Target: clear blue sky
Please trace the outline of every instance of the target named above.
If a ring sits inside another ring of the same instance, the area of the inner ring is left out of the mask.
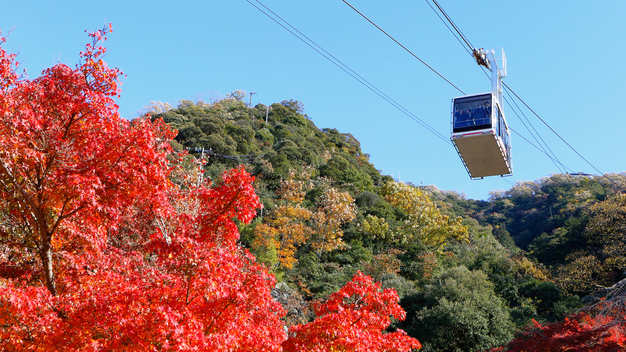
[[[269,104],[290,98],[304,103],[307,114],[319,128],[329,127],[353,134],[379,170],[405,181],[466,193],[469,198],[486,199],[490,190],[507,189],[516,181],[535,180],[559,171],[550,159],[514,133],[513,138],[514,175],[505,180],[497,176],[476,181],[470,180],[454,148],[397,110],[265,16],[245,0],[155,2],[151,1],[0,1],[0,27],[3,36],[12,30],[4,49],[17,52],[31,78],[57,62],[75,65],[87,39],[84,30],[93,31],[112,21],[114,32],[109,36],[106,62],[126,72],[119,103],[121,116],[132,118],[151,101],[165,101],[176,105],[180,99],[210,99],[238,89],[256,93],[251,102]],[[625,172],[623,152],[626,145],[625,67],[626,47],[626,1],[612,0],[599,2],[568,0],[486,1],[438,0],[474,46],[486,48],[504,47],[508,60],[508,76],[504,81],[572,146],[603,173]],[[450,132],[450,99],[462,94],[385,36],[340,0],[295,1],[291,0],[262,0],[263,4],[447,138]],[[350,0],[352,4],[467,94],[489,92],[490,82],[425,1],[391,0],[386,1]],[[598,173],[553,135],[527,108],[522,110],[563,164],[572,171]],[[505,113],[510,126],[526,138],[533,139],[517,116],[505,103]]]

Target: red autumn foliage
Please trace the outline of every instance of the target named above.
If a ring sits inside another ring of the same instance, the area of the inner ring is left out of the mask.
[[[391,317],[402,321],[406,314],[398,303],[399,299],[397,293],[391,289],[380,290],[380,284],[372,281],[371,277],[358,273],[354,276],[352,280],[337,292],[331,295],[326,302],[315,307],[315,311],[318,318],[308,324],[292,326],[289,330],[289,338],[283,344],[285,351],[405,351],[422,348],[420,344],[416,339],[409,337],[402,329],[392,333],[384,333],[391,323]]]
[[[119,95],[119,70],[108,68],[101,58],[107,50],[99,45],[111,27],[90,34],[92,41],[81,55],[82,63],[73,68],[59,63],[32,80],[16,74],[19,66],[14,55],[0,49],[0,351],[40,350],[45,351],[153,351],[188,350],[223,351],[296,351],[289,346],[309,344],[322,334],[342,334],[341,342],[332,339],[329,346],[344,346],[346,350],[407,350],[420,344],[401,332],[383,334],[390,317],[404,318],[395,293],[372,284],[369,278],[358,276],[317,311],[322,317],[309,325],[310,334],[301,328],[292,332],[295,340],[287,340],[281,319],[285,311],[269,295],[276,279],[238,244],[239,234],[234,220],[249,224],[261,205],[252,185],[253,178],[240,167],[224,173],[218,185],[198,181],[199,170],[182,170],[182,157],[171,150],[168,143],[176,133],[161,121],[144,118],[128,121],[120,118],[113,98]]]
[[[528,328],[525,333],[514,340],[506,347],[495,348],[490,352],[531,352],[535,351],[550,352],[612,352],[623,351],[626,347],[626,338],[625,331],[619,325],[614,323],[614,319],[600,316],[594,317],[582,313],[566,319],[562,322],[550,324],[545,326],[533,320],[533,326]]]

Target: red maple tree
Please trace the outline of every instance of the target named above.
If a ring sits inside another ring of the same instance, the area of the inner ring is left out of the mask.
[[[108,68],[101,58],[106,51],[100,44],[111,27],[90,34],[92,41],[81,55],[82,63],[74,68],[59,63],[33,80],[17,74],[18,65],[13,55],[0,50],[0,205],[1,221],[0,349],[99,350],[174,350],[194,347],[207,350],[278,350],[285,335],[280,320],[282,309],[269,295],[274,279],[237,245],[238,234],[234,219],[249,223],[260,204],[249,175],[239,168],[226,173],[221,184],[215,187],[205,184],[183,188],[170,181],[177,159],[167,144],[175,134],[161,121],[152,122],[145,118],[128,121],[120,118],[113,98],[119,94],[119,70]]]
[[[584,313],[567,318],[562,322],[543,325],[533,320],[533,324],[521,335],[504,347],[494,348],[490,352],[531,352],[535,351],[550,352],[612,352],[623,351],[626,346],[626,340],[623,329],[618,324],[614,323],[614,319],[601,316],[593,317]]]
[[[286,351],[406,351],[422,348],[420,343],[415,339],[408,336],[404,331],[399,330],[389,334],[384,331],[390,326],[392,317],[398,320],[404,320],[406,313],[398,303],[399,299],[395,290],[390,289],[380,290],[380,283],[374,283],[370,277],[358,272],[351,281],[331,296],[326,302],[315,307],[315,311],[318,318],[311,323],[292,326],[289,330],[289,338],[282,344]]]

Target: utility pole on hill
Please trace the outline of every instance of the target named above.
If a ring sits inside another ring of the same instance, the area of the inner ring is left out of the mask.
[[[249,93],[250,95],[250,101],[249,108],[253,107],[252,106],[251,104],[252,100],[252,95],[257,94],[256,92],[251,92]]]

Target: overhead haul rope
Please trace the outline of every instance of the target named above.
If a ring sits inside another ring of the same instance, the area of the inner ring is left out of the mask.
[[[543,123],[572,150],[582,159],[595,170],[603,176],[605,175],[603,173],[585,158],[575,149],[562,137],[550,126],[527,104],[505,83],[502,84],[518,99]]]
[[[444,136],[439,132],[379,89],[361,76],[341,61],[320,46],[266,6],[258,0],[255,1],[266,10],[264,10],[250,1],[251,0],[245,0],[257,9],[297,38],[311,48],[370,90],[394,107],[422,126],[442,140],[447,144],[452,145],[449,139]]]
[[[452,144],[443,135],[427,124],[365,79],[298,30],[267,7],[258,0],[255,1],[262,6],[302,36],[302,38],[266,12],[254,4],[249,0],[245,0],[293,35],[338,67],[396,108],[420,124],[448,144]],[[366,16],[345,0],[341,0],[346,4],[391,39],[461,93],[465,95],[467,94],[408,49],[392,36],[385,31]],[[503,82],[504,87],[513,94],[519,100],[572,150],[595,170],[603,176],[605,175],[587,160],[551,127],[512,90],[507,84]],[[472,57],[474,49],[469,41],[438,3],[434,0],[433,1],[444,15],[467,46],[472,52],[468,51]],[[531,145],[536,148],[550,158],[553,162],[557,162],[567,169],[571,170],[561,163],[549,147],[550,151],[555,157],[549,155],[538,141],[538,143],[541,147],[536,146],[516,131],[511,128],[511,130]],[[519,117],[516,111],[512,107],[512,111]],[[460,41],[453,32],[454,37]],[[530,130],[531,135],[536,139]]]
[[[385,31],[366,16],[345,0],[341,0],[345,3],[374,26],[400,46],[423,64],[452,86],[464,95],[468,95],[451,82],[420,58],[407,48],[392,36]]]
[[[436,0],[432,0],[438,8],[462,39],[468,47],[470,51],[470,56],[474,52],[475,46],[473,46],[452,20],[438,3]],[[432,10],[436,12],[432,7],[428,1],[427,2],[431,8]],[[441,19],[440,15],[439,18]]]
[[[526,116],[517,103],[511,96],[510,90],[505,90],[510,99],[521,114],[525,118],[523,120],[511,104],[508,99],[505,98],[506,103],[507,103],[513,112],[520,120],[524,126],[534,139],[540,147],[544,154],[548,155],[554,164],[561,173],[565,173],[568,168],[571,172],[572,170],[567,167],[560,161],[556,155],[542,137],[531,122]],[[533,130],[532,132],[524,121],[525,119]],[[538,137],[541,141],[541,142],[536,138]],[[545,148],[549,149],[547,152]]]
[[[455,38],[468,53],[469,55],[473,57],[473,48],[470,44],[468,49],[463,43],[464,40],[466,44],[469,44],[468,42],[460,32],[456,26],[454,26],[456,31],[460,34],[459,35],[458,37],[456,33],[455,35],[454,31],[448,24],[441,16],[437,10],[432,6],[428,0],[426,0],[426,2],[433,11],[440,19],[444,25],[445,25]],[[461,39],[458,39],[460,35]],[[460,40],[462,39],[463,41]]]

